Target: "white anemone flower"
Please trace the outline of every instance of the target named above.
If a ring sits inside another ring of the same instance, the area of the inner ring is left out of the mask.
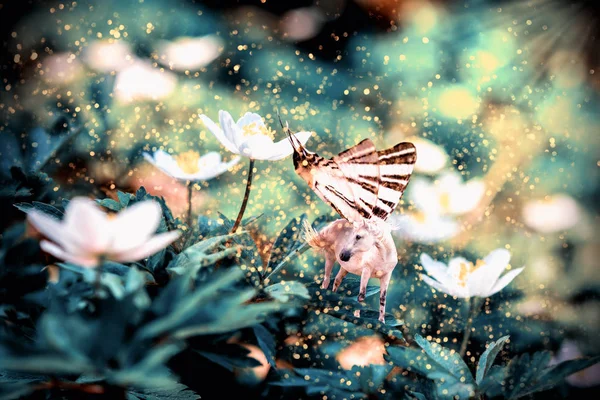
[[[211,119],[204,115],[200,116],[206,126],[210,130],[226,149],[235,154],[238,154],[256,160],[279,160],[291,155],[293,152],[293,148],[288,138],[285,138],[275,143],[273,140],[274,132],[264,124],[261,116],[257,114],[248,112],[236,122],[228,112],[220,110],[219,117],[220,127],[215,124]],[[304,145],[311,136],[311,132],[302,131],[294,134],[298,141]]]
[[[162,150],[158,150],[152,154],[144,153],[144,158],[165,173],[176,179],[193,182],[193,181],[208,180],[212,179],[222,174],[239,162],[240,157],[236,157],[228,162],[223,162],[219,153],[215,152],[210,152],[202,156],[192,150],[187,151],[173,156]]]
[[[168,71],[162,71],[154,67],[149,63],[138,60],[118,72],[115,82],[115,88],[114,92],[117,99],[122,102],[126,103],[141,100],[157,100],[164,99],[172,93],[177,84],[177,79],[175,75]]]
[[[78,197],[71,200],[66,208],[64,217],[61,221],[36,210],[28,211],[28,221],[49,240],[42,240],[40,244],[42,250],[60,259],[85,267],[95,267],[101,264],[104,259],[119,262],[132,262],[143,259],[168,246],[180,236],[180,231],[172,231],[155,235],[162,213],[160,205],[154,201],[144,201],[133,205],[113,216],[106,213],[92,200],[84,197]]]
[[[480,202],[485,193],[485,183],[479,179],[474,179],[464,182],[461,177],[456,171],[443,173],[440,177],[433,181],[424,178],[416,177],[411,181],[410,190],[410,198],[416,205],[420,209],[427,213],[435,213],[441,215],[459,215],[467,213],[473,210]]]
[[[454,218],[433,213],[427,213],[420,211],[415,211],[400,215],[392,215],[391,219],[391,223],[394,227],[395,234],[402,239],[420,243],[434,243],[450,239],[458,234],[460,230],[460,225]]]
[[[565,194],[557,194],[549,196],[542,200],[538,200],[528,201],[523,207],[522,214],[526,225],[542,233],[550,233],[562,231],[572,228],[581,218],[581,213],[578,205],[575,199]]]
[[[223,50],[223,40],[219,37],[215,35],[208,35],[200,37],[182,37],[170,42],[160,42],[158,51],[160,63],[174,70],[182,71],[199,69],[204,67],[212,62],[220,55]]]
[[[464,258],[458,257],[451,259],[448,265],[434,260],[427,254],[422,254],[420,259],[423,267],[429,275],[421,274],[421,278],[429,285],[437,290],[459,298],[479,297],[483,298],[491,296],[503,289],[518,275],[523,271],[524,267],[510,270],[502,276],[502,274],[509,265],[511,255],[506,249],[496,249],[490,253],[482,260],[478,260],[475,265]]]
[[[413,137],[405,139],[414,144],[417,150],[418,157],[414,167],[415,172],[418,172],[426,174],[434,174],[445,168],[449,161],[449,157],[444,148],[427,139],[420,137]]]
[[[132,64],[134,60],[130,46],[125,41],[114,40],[101,40],[92,42],[84,51],[83,59],[93,69],[103,72],[107,72],[118,71]]]

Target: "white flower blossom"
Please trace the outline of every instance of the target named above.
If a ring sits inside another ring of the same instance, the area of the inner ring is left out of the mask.
[[[435,213],[441,215],[459,215],[467,213],[475,208],[479,203],[485,193],[485,184],[479,179],[472,179],[464,183],[459,173],[453,171],[444,173],[440,177],[433,181],[420,177],[416,177],[411,180],[410,187],[410,198],[419,209],[427,213]]]
[[[536,200],[528,201],[523,207],[522,214],[526,225],[542,233],[551,233],[566,230],[572,228],[580,220],[581,214],[579,207],[575,199],[565,194],[558,194],[549,196],[542,200]]]
[[[434,260],[427,254],[422,254],[420,259],[423,267],[429,275],[421,274],[421,278],[429,285],[437,290],[459,298],[481,297],[485,298],[493,295],[503,289],[518,275],[523,271],[524,267],[510,270],[502,276],[502,274],[509,265],[510,253],[504,249],[496,249],[487,255],[483,260],[479,260],[474,264],[461,257],[452,258],[448,265]]]
[[[167,174],[177,179],[184,181],[191,181],[210,180],[222,174],[239,162],[240,158],[236,157],[228,162],[223,162],[219,153],[215,152],[210,152],[202,156],[192,150],[173,156],[162,150],[158,150],[152,154],[144,153],[144,158]]]
[[[156,234],[156,230],[160,222],[162,211],[160,205],[154,201],[144,201],[133,205],[115,215],[107,215],[93,200],[83,197],[78,197],[71,200],[67,206],[63,220],[61,221],[36,210],[29,211],[27,219],[47,240],[42,240],[40,244],[42,250],[60,259],[85,267],[97,267],[104,259],[120,262],[131,262],[146,258],[164,248],[181,236],[179,230]]]
[[[98,71],[107,72],[118,71],[130,65],[134,62],[134,58],[132,50],[126,42],[118,40],[98,40],[93,42],[83,51],[83,60],[92,68]]]
[[[211,119],[204,115],[199,116],[207,127],[221,143],[230,152],[258,160],[279,160],[291,155],[293,152],[293,148],[288,138],[285,138],[275,143],[273,140],[274,133],[270,128],[266,127],[260,115],[253,113],[247,113],[236,122],[227,111],[219,110],[219,117],[220,127],[215,124]],[[302,131],[294,134],[298,141],[304,145],[311,136],[311,132]]]
[[[206,66],[217,58],[223,50],[223,40],[215,35],[208,35],[200,37],[182,37],[170,42],[161,42],[158,47],[159,61],[164,65],[168,66],[172,69],[182,71],[199,69]]]
[[[400,215],[391,215],[390,222],[394,227],[394,233],[402,239],[420,243],[433,243],[443,241],[451,238],[457,235],[460,230],[459,224],[454,218],[433,213],[426,213],[419,211],[415,211]]]
[[[406,140],[414,144],[417,150],[418,157],[414,167],[415,172],[427,174],[435,174],[448,165],[449,157],[444,148],[427,139],[420,137],[411,137]]]
[[[156,100],[163,99],[173,92],[177,84],[177,79],[175,75],[168,71],[161,71],[148,63],[140,61],[135,61],[134,63],[124,68],[117,73],[114,89],[114,94],[117,99],[125,103],[140,100]]]

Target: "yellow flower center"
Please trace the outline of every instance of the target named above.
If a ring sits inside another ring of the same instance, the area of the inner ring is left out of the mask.
[[[413,214],[413,218],[416,222],[420,224],[424,224],[426,221],[426,214],[422,212],[418,211]]]
[[[449,192],[445,191],[446,192],[441,193],[439,197],[439,203],[441,207],[443,212],[447,213],[450,209],[450,196]]]
[[[462,287],[466,287],[468,277],[476,270],[481,267],[485,265],[485,261],[478,259],[475,265],[471,262],[465,263],[467,262],[462,262],[459,267],[458,284]]]
[[[269,137],[273,140],[275,136],[275,132],[268,127],[264,125],[260,125],[256,122],[255,122],[242,126],[242,136],[249,137],[257,134],[261,134]]]
[[[178,165],[184,173],[191,174],[197,173],[200,169],[198,163],[200,156],[198,153],[192,150],[189,150],[178,155],[174,157]]]

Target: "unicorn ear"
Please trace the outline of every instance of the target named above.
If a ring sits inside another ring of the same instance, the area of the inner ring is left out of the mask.
[[[366,225],[366,220],[360,220],[356,221],[356,220],[351,222],[354,229],[359,229]]]

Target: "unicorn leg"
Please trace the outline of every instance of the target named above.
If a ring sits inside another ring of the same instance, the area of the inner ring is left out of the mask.
[[[333,291],[336,292],[342,282],[343,278],[349,273],[347,271],[340,267],[339,271],[335,279],[333,286]]]
[[[321,289],[327,289],[329,286],[331,273],[335,262],[335,255],[328,253],[326,253],[326,258],[325,267],[324,278],[321,287]]]
[[[379,317],[379,321],[385,324],[385,311],[387,291],[389,284],[391,276],[391,272],[390,272],[380,278],[380,298]]]

